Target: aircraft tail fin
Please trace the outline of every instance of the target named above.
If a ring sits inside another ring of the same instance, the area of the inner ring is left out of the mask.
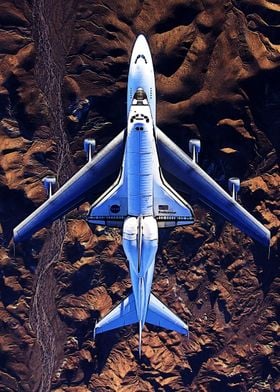
[[[94,335],[107,331],[118,328],[135,323],[138,321],[135,303],[133,292],[127,297],[95,325]]]
[[[158,326],[163,327],[167,329],[173,330],[185,335],[189,334],[188,326],[177,316],[169,309],[158,299],[151,293],[147,313],[146,322]]]

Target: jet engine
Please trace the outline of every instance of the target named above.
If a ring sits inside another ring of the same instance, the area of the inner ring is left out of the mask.
[[[201,143],[199,139],[190,139],[189,142],[189,151],[192,156],[193,162],[198,163],[198,156],[200,152],[201,148]]]
[[[233,177],[228,180],[228,186],[229,190],[232,195],[232,197],[235,201],[237,199],[237,195],[240,189],[240,179],[236,177]]]
[[[96,147],[96,143],[95,139],[85,139],[84,142],[84,151],[86,152],[88,161],[91,161],[93,157],[94,152]]]
[[[52,196],[54,187],[56,183],[56,178],[53,176],[46,176],[42,181],[45,189],[49,198]]]

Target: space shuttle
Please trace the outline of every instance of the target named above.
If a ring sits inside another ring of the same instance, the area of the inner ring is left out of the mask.
[[[52,192],[54,181],[52,177],[45,178],[44,182],[50,198],[14,229],[14,241],[19,242],[30,238],[33,233],[55,220],[60,218],[86,200],[88,193],[96,191],[102,182],[112,176],[118,167],[117,178],[110,188],[95,201],[88,212],[87,221],[91,224],[118,227],[122,230],[122,245],[129,264],[132,289],[131,294],[95,325],[94,335],[131,324],[137,323],[139,330],[139,355],[141,355],[141,337],[143,328],[146,323],[178,332],[185,335],[189,333],[187,324],[165,305],[151,292],[158,242],[158,231],[163,228],[194,224],[194,214],[190,205],[165,179],[164,173],[170,174],[188,189],[193,189],[202,201],[219,213],[226,219],[262,245],[269,246],[271,232],[237,202],[237,195],[240,185],[239,178],[229,179],[230,195],[218,185],[198,164],[198,155],[200,148],[200,140],[190,140],[190,157],[175,144],[156,126],[156,97],[155,78],[152,57],[146,37],[140,34],[135,41],[130,60],[127,90],[127,127],[97,154],[94,153],[95,141],[90,139],[84,140],[89,162],[56,192]]]

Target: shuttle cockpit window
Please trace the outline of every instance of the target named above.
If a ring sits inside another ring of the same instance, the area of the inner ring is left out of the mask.
[[[141,54],[137,56],[135,61],[135,65],[139,59],[142,58],[145,62],[147,65],[147,61],[144,55],[142,54]]]
[[[145,92],[142,88],[138,88],[136,92],[135,91],[134,99],[136,99],[138,101],[144,101],[142,100],[147,99],[147,96]]]
[[[133,105],[140,105],[140,106],[144,105],[148,105],[148,103],[147,96],[145,92],[142,88],[138,88],[133,97]]]

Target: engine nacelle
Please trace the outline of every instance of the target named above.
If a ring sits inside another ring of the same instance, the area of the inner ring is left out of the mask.
[[[190,139],[189,144],[189,151],[192,156],[193,162],[197,163],[198,161],[198,156],[200,152],[201,148],[201,141],[198,139]]]
[[[88,161],[91,161],[93,159],[93,155],[96,147],[96,143],[95,139],[85,139],[84,142],[84,151],[86,152]]]
[[[237,199],[237,195],[240,189],[240,179],[236,177],[233,177],[228,180],[228,186],[229,190],[232,195],[232,197],[235,201]]]
[[[54,187],[56,183],[56,178],[53,176],[46,176],[42,181],[45,189],[49,198],[52,196]]]

